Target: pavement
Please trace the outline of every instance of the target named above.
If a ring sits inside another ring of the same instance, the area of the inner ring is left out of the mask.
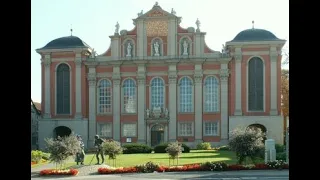
[[[127,174],[105,175],[92,175],[88,176],[62,177],[31,177],[31,179],[36,180],[44,179],[49,180],[59,179],[68,180],[85,180],[89,179],[98,180],[107,180],[105,179],[112,180],[167,180],[171,179],[182,180],[196,179],[203,180],[289,180],[289,170],[251,170],[249,171],[245,170],[242,171],[235,171],[213,172],[176,172],[154,173],[137,173]]]

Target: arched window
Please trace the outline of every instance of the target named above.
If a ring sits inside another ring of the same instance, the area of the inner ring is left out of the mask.
[[[191,80],[187,77],[183,77],[180,81],[179,85],[180,101],[180,112],[193,112],[193,85]]]
[[[66,64],[61,64],[57,67],[56,88],[57,91],[56,96],[57,96],[56,99],[57,100],[56,105],[57,114],[70,114],[70,69],[68,65]]]
[[[99,113],[108,113],[112,112],[112,87],[111,82],[105,79],[104,79],[100,81],[98,87],[99,100],[98,101],[98,107]]]
[[[205,78],[204,87],[204,107],[205,105],[204,110],[206,112],[218,112],[219,110],[219,82],[217,78],[212,76]]]
[[[130,79],[126,79],[123,83],[123,112],[126,113],[136,113],[136,103],[137,105],[136,98],[136,85],[134,80]]]
[[[263,91],[264,85],[264,77],[263,62],[260,58],[256,57],[255,57],[250,60],[249,59],[248,70],[248,110],[251,111],[263,111],[264,109],[264,89]]]
[[[159,107],[164,108],[165,90],[164,81],[162,79],[157,77],[158,78],[154,78],[151,82],[151,109],[153,109],[155,107]]]

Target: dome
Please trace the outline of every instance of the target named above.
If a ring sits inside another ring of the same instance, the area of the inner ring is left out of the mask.
[[[90,48],[90,46],[83,41],[78,37],[74,36],[66,36],[68,37],[63,37],[55,39],[50,42],[45,46],[42,48],[40,49],[56,49],[73,48]]]
[[[262,29],[246,29],[248,30],[244,30],[237,34],[233,40],[230,42],[248,41],[272,41],[281,40],[274,35],[274,34],[269,31]]]

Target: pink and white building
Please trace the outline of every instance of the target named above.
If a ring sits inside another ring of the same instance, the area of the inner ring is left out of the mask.
[[[111,44],[102,55],[97,55],[91,47],[79,38],[75,36],[61,37],[50,42],[42,48],[35,50],[41,55],[42,69],[42,118],[39,122],[39,147],[44,148],[44,138],[67,134],[72,131],[83,136],[86,147],[91,148],[96,134],[125,143],[136,142],[154,146],[162,142],[179,141],[194,146],[200,142],[210,142],[213,146],[228,143],[229,131],[238,126],[257,126],[267,132],[268,137],[275,139],[277,143],[283,143],[283,119],[281,115],[280,103],[281,50],[286,41],[278,38],[271,32],[261,29],[249,29],[239,32],[234,39],[225,43],[225,49],[221,52],[212,50],[206,45],[205,38],[206,33],[200,30],[198,19],[195,27],[180,28],[181,17],[176,16],[175,12],[167,12],[156,3],[151,10],[138,16],[134,21],[135,27],[131,30],[119,30],[117,25],[114,34],[110,36]]]

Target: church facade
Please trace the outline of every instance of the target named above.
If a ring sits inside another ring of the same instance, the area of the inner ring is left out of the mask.
[[[82,135],[86,148],[93,147],[94,136],[98,133],[101,137],[110,138],[125,143],[142,143],[154,146],[163,142],[179,141],[194,147],[200,142],[209,142],[213,145],[222,145],[228,142],[229,132],[238,126],[247,127],[257,127],[265,131],[268,137],[275,139],[277,143],[283,144],[283,122],[280,105],[281,71],[281,50],[286,41],[278,38],[272,33],[266,30],[253,28],[242,31],[231,41],[226,42],[222,52],[210,49],[205,42],[206,33],[200,30],[200,21],[196,20],[196,27],[183,28],[179,25],[181,20],[174,11],[170,12],[165,11],[156,3],[151,10],[145,13],[139,13],[137,18],[133,20],[135,27],[131,30],[119,30],[119,24],[116,25],[115,33],[110,36],[111,44],[104,54],[97,55],[93,48],[76,36],[61,37],[50,42],[42,48],[35,50],[41,55],[42,69],[42,119],[38,122],[39,144],[40,149],[45,147],[44,138],[68,134],[72,132]]]

